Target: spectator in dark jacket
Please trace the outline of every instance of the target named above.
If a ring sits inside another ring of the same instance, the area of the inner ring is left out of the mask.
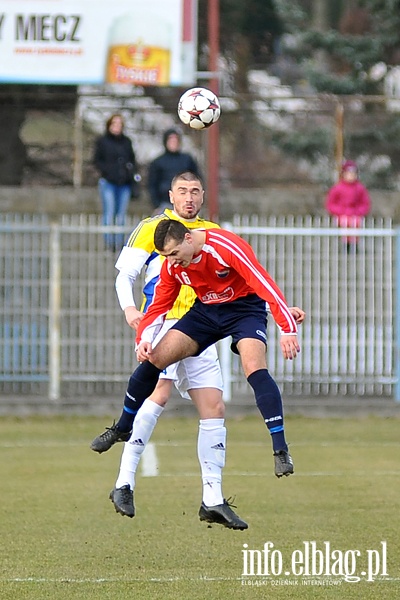
[[[136,171],[136,160],[131,141],[123,132],[124,124],[122,116],[114,113],[107,121],[105,134],[97,139],[94,154],[94,163],[100,175],[98,185],[100,197],[102,202],[103,218],[103,225],[112,226],[124,226],[131,194],[133,178]],[[105,234],[105,241],[107,248],[119,251],[123,245],[124,235],[120,234]]]
[[[165,148],[165,152],[153,160],[149,166],[148,187],[151,200],[155,213],[162,212],[166,207],[170,207],[169,194],[172,179],[180,172],[189,171],[201,176],[197,162],[190,154],[181,152],[181,134],[177,129],[172,128],[165,131],[163,135],[163,143]]]

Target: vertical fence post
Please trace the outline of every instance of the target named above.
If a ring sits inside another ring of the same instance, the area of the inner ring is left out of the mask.
[[[49,275],[50,280],[49,283],[49,398],[54,401],[60,400],[60,341],[61,337],[60,333],[61,313],[61,260],[60,237],[60,229],[58,223],[52,223],[50,227],[49,262],[50,262]]]
[[[395,298],[394,302],[395,310],[395,366],[396,380],[394,389],[395,391],[395,401],[400,403],[400,227],[396,227],[395,246]]]

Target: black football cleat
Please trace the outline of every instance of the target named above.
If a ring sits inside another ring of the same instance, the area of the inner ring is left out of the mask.
[[[220,524],[230,529],[239,530],[244,530],[248,528],[248,524],[244,521],[232,510],[231,506],[225,498],[223,504],[208,507],[202,502],[199,512],[199,516],[200,520],[210,523]]]
[[[279,479],[284,476],[288,476],[294,473],[294,467],[292,458],[287,450],[281,450],[273,453],[274,458],[275,474]]]
[[[106,431],[95,438],[91,443],[90,448],[94,451],[100,453],[107,451],[117,442],[124,442],[128,441],[130,437],[132,432],[123,432],[116,426],[115,421],[111,427],[106,427]]]
[[[109,499],[113,502],[116,512],[124,516],[127,516],[131,518],[135,517],[135,510],[133,498],[133,491],[131,490],[129,485],[125,485],[120,488],[115,488],[110,492]]]

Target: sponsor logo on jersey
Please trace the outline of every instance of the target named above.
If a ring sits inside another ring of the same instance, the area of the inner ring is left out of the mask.
[[[226,302],[232,299],[234,295],[234,290],[230,287],[224,290],[223,292],[219,293],[213,291],[209,292],[203,296],[202,295],[201,302],[206,303]]]
[[[215,272],[218,278],[224,278],[228,276],[230,272],[230,269],[226,268],[228,269],[218,270],[215,271]]]

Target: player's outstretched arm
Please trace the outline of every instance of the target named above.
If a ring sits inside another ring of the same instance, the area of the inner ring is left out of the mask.
[[[216,230],[210,237],[210,241],[218,245],[218,251],[225,260],[227,264],[231,265],[243,278],[259,297],[266,301],[277,325],[287,334],[297,334],[297,328],[296,320],[293,316],[287,304],[283,293],[271,276],[260,263],[255,254],[251,246],[243,239],[234,233],[222,230],[221,234]]]

